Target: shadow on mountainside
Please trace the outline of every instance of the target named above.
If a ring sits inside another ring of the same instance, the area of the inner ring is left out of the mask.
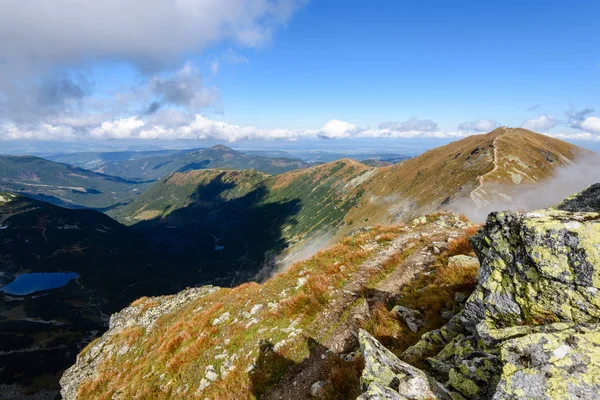
[[[236,183],[223,181],[224,173],[207,184],[200,186],[192,196],[188,205],[172,212],[165,216],[138,223],[132,227],[141,232],[180,266],[189,274],[186,278],[190,285],[201,283],[213,283],[223,286],[231,286],[253,279],[261,269],[270,268],[264,264],[273,262],[274,258],[286,248],[287,244],[282,232],[286,225],[295,224],[295,215],[300,211],[301,203],[298,199],[281,202],[264,202],[268,192],[267,186],[259,185],[250,192],[240,197],[235,197]],[[164,212],[170,211],[165,207]]]
[[[250,372],[251,390],[257,399],[263,399],[268,398],[272,389],[280,383],[285,377],[294,376],[301,371],[305,371],[311,365],[315,365],[317,360],[321,361],[322,357],[328,350],[328,348],[309,336],[305,343],[310,354],[300,362],[295,362],[279,354],[274,348],[273,344],[268,341],[261,342],[260,346],[259,355],[255,364],[255,369]]]

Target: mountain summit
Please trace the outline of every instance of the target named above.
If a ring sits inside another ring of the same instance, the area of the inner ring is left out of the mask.
[[[348,214],[345,221],[360,221],[366,218],[385,220],[399,220],[444,208],[484,215],[498,206],[502,207],[500,200],[507,204],[527,188],[547,183],[564,167],[570,166],[580,161],[591,162],[599,159],[594,153],[563,141],[523,129],[502,127],[486,134],[474,135],[428,151],[419,156],[389,167],[379,168],[375,174],[360,187],[364,192],[359,205]],[[581,183],[581,187],[572,187],[548,200],[546,204],[538,204],[537,207],[548,206],[575,191],[582,189],[599,177],[588,177],[589,181]]]

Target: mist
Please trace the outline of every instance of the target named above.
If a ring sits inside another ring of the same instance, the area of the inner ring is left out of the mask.
[[[553,177],[539,184],[521,185],[516,187],[512,185],[486,185],[486,192],[503,194],[514,193],[505,198],[499,194],[487,204],[477,207],[470,198],[455,203],[450,206],[451,211],[465,214],[470,219],[475,222],[484,222],[489,213],[494,211],[517,210],[527,211],[545,208],[559,204],[568,196],[580,192],[591,185],[600,182],[600,158],[596,154],[579,158],[576,163],[557,169]],[[513,192],[518,188],[518,193]]]

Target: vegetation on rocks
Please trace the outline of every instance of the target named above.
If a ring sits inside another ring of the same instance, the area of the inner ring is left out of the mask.
[[[373,347],[382,346],[367,334],[362,335],[362,349],[373,365],[362,374],[364,399],[373,398],[381,390],[410,399],[434,398],[439,399],[517,399],[522,398],[553,399],[564,398],[595,399],[600,389],[600,371],[596,357],[600,344],[598,297],[600,262],[598,247],[600,240],[600,215],[597,206],[598,184],[578,195],[572,196],[556,208],[527,212],[499,212],[490,214],[483,230],[471,239],[481,264],[477,287],[464,305],[443,328],[425,334],[418,343],[408,349],[397,359],[386,353],[374,353]],[[404,359],[423,368],[417,372],[399,359]]]

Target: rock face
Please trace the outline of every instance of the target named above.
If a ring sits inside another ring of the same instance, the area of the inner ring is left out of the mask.
[[[366,365],[362,379],[364,393],[359,399],[522,399],[600,399],[600,207],[600,183],[579,194],[569,198],[558,207],[534,212],[501,212],[489,214],[485,227],[470,240],[481,263],[477,287],[461,311],[439,330],[426,333],[417,344],[407,350],[400,358],[410,362],[426,359],[429,365],[428,372],[420,371],[380,349],[381,345],[364,334],[360,337]],[[408,373],[422,385],[403,386],[398,384]]]

